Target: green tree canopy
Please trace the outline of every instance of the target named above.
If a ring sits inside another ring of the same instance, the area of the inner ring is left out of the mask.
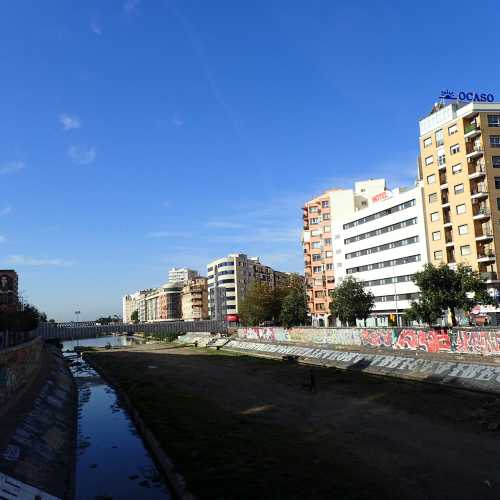
[[[282,302],[280,316],[280,322],[283,326],[288,327],[307,324],[308,322],[308,311],[307,296],[303,280],[299,275],[292,275],[290,278],[290,285]]]
[[[272,321],[276,313],[276,299],[274,291],[270,286],[265,283],[258,281],[254,281],[249,287],[245,296],[239,303],[239,312],[242,323],[249,326],[257,326],[266,321]]]
[[[355,326],[357,319],[366,319],[369,315],[374,305],[374,295],[369,291],[365,291],[362,285],[352,277],[348,277],[332,291],[332,301],[330,305],[330,310],[333,316],[349,326]]]
[[[131,321],[136,322],[140,321],[139,320],[139,317],[138,310],[134,310],[131,314],[130,319],[131,317]]]
[[[495,300],[488,293],[486,284],[480,277],[479,273],[468,266],[459,265],[456,271],[445,264],[438,266],[431,264],[426,264],[423,270],[415,274],[415,282],[420,290],[420,297],[418,301],[414,302],[406,314],[408,318],[424,322],[430,325],[436,321],[445,311],[449,310],[453,326],[457,325],[456,313],[460,309],[468,312],[476,304],[495,304]]]
[[[22,310],[5,312],[0,314],[0,331],[24,332],[28,332],[36,329],[40,321],[40,314],[36,307],[26,304]]]

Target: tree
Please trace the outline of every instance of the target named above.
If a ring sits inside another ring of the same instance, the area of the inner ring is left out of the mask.
[[[239,310],[242,323],[249,326],[256,326],[264,322],[276,319],[277,303],[277,295],[271,287],[265,283],[259,281],[255,281],[250,286],[245,296],[241,301],[239,305]]]
[[[21,310],[5,312],[0,314],[0,331],[24,332],[28,332],[36,329],[40,321],[40,314],[36,307],[26,304]]]
[[[137,322],[139,321],[139,317],[138,310],[134,310],[131,314],[130,318],[132,322]]]
[[[306,291],[302,280],[300,279],[292,282],[289,290],[282,302],[280,314],[279,318],[282,325],[288,327],[307,324],[308,320],[308,307]]]
[[[374,295],[369,291],[365,291],[361,283],[357,282],[353,277],[348,277],[332,291],[332,301],[330,305],[331,314],[339,319],[342,323],[346,323],[349,326],[355,326],[357,319],[366,319],[369,315],[374,305]]]
[[[459,265],[456,271],[444,264],[437,267],[432,264],[427,264],[422,271],[416,273],[414,281],[420,290],[420,297],[417,302],[413,302],[411,308],[406,312],[408,318],[420,320],[431,326],[441,314],[449,309],[453,326],[457,325],[456,312],[460,310],[468,311],[476,304],[495,304],[495,301],[488,292],[486,284],[480,277],[479,273],[468,266]]]

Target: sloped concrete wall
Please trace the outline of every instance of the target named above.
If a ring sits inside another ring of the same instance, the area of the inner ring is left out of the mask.
[[[7,404],[23,387],[31,382],[35,373],[39,370],[42,357],[43,342],[39,337],[32,340],[6,349],[0,350],[0,412]]]

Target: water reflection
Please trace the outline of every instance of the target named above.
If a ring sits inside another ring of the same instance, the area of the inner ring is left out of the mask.
[[[156,467],[144,446],[126,412],[120,407],[115,391],[85,362],[78,357],[70,368],[76,379],[79,391],[76,484],[75,498],[79,500],[98,499],[158,499],[171,498],[167,488],[163,483]],[[126,345],[135,340],[122,336],[110,336],[102,338],[63,342],[63,351],[72,350],[77,344],[89,346]]]

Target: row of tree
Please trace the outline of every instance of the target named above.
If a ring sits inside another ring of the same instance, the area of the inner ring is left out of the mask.
[[[240,321],[244,324],[250,326],[255,326],[265,324],[282,325],[287,327],[307,324],[308,318],[307,296],[303,281],[298,275],[292,275],[290,278],[289,286],[283,287],[273,287],[261,282],[255,282],[251,284],[245,297],[239,304]]]
[[[420,290],[419,298],[411,303],[411,307],[404,313],[409,321],[416,321],[430,325],[449,311],[453,327],[457,325],[457,314],[459,310],[467,312],[476,304],[495,305],[497,301],[488,292],[486,283],[481,278],[479,273],[467,266],[459,265],[456,270],[452,269],[447,265],[435,266],[427,263],[422,271],[415,273],[414,281]],[[332,301],[330,305],[330,311],[332,315],[348,326],[354,326],[357,319],[364,320],[368,317],[374,306],[374,296],[370,291],[366,291],[361,283],[357,282],[354,278],[348,277],[332,293]]]
[[[0,332],[8,331],[13,332],[28,332],[36,329],[41,321],[46,321],[46,315],[38,311],[36,307],[35,307],[28,304],[24,305],[22,310],[8,311],[0,313]]]

